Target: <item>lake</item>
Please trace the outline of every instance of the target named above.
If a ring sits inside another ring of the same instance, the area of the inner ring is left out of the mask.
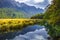
[[[32,25],[30,26],[29,26],[23,29],[22,31],[12,32],[2,35],[0,35],[0,40],[49,40],[47,38],[50,36],[48,35],[46,30],[44,26],[36,25]]]

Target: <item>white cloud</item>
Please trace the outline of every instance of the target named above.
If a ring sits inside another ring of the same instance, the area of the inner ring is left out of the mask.
[[[53,0],[48,0],[49,2],[49,4],[51,4]]]
[[[15,0],[15,1],[20,3],[24,3],[30,6],[33,6],[37,8],[42,8],[42,9],[46,8],[46,7],[49,3],[50,5],[52,0]]]
[[[43,1],[45,0],[14,0],[21,3],[24,2],[28,2],[33,1],[35,3],[45,2]]]
[[[28,1],[26,0],[14,0],[21,3]]]
[[[44,2],[44,0],[34,0],[35,4],[36,3]]]

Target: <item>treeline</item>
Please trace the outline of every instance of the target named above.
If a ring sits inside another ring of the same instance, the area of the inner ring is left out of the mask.
[[[44,18],[44,14],[43,13],[39,13],[39,14],[34,15],[30,18],[33,19],[43,19]]]

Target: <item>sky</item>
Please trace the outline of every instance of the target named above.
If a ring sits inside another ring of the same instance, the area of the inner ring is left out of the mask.
[[[24,3],[29,6],[33,6],[37,8],[40,8],[45,9],[46,7],[47,6],[52,3],[52,0],[15,0],[15,1],[20,3]]]

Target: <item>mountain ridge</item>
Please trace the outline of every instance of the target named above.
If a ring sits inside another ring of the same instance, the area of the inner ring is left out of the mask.
[[[22,12],[28,16],[28,18],[38,13],[41,13],[45,10],[38,8],[33,7],[35,6],[29,6],[23,3],[16,2],[13,0],[0,0],[0,8],[12,8]]]

